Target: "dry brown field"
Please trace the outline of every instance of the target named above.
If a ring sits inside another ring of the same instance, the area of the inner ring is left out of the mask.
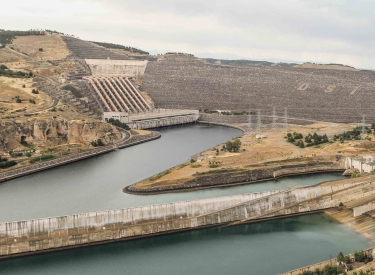
[[[192,164],[188,163],[179,167],[172,169],[170,173],[158,179],[151,181],[147,180],[137,184],[136,187],[141,188],[154,187],[170,184],[181,184],[193,178],[195,173],[202,173],[215,170],[226,169],[248,169],[263,168],[269,166],[285,165],[311,161],[335,161],[337,155],[345,156],[375,154],[375,142],[371,141],[346,141],[342,144],[338,141],[309,147],[301,148],[287,142],[285,138],[286,134],[296,132],[301,133],[305,136],[310,133],[325,134],[330,138],[345,131],[351,130],[358,125],[350,124],[342,124],[323,122],[303,126],[293,125],[287,131],[284,129],[272,130],[263,130],[267,138],[261,139],[256,139],[255,134],[246,134],[239,138],[242,144],[239,153],[221,151],[222,145],[213,148],[206,151],[201,154],[196,162]],[[220,167],[214,168],[210,168],[210,163],[218,163]],[[374,140],[375,136],[370,135]],[[219,153],[215,150],[218,149]]]
[[[18,52],[26,54],[32,58],[38,60],[58,60],[66,58],[70,53],[66,47],[60,36],[56,35],[43,35],[39,36],[35,35],[28,36],[19,36],[15,38],[10,46],[14,48]],[[41,47],[44,51],[38,51]]]
[[[329,70],[335,70],[352,71],[360,71],[356,69],[352,67],[351,67],[336,65],[325,65],[321,64],[303,63],[305,64],[301,64],[293,66],[293,67],[298,68],[316,69]]]
[[[0,77],[0,117],[3,119],[12,114],[18,114],[31,113],[47,107],[52,103],[52,98],[42,92],[38,94],[32,94],[32,85],[33,83],[31,78],[18,78]],[[21,104],[16,102],[16,99],[17,95],[21,100]],[[30,100],[34,100],[36,104],[31,103]],[[25,88],[22,86],[25,85]]]

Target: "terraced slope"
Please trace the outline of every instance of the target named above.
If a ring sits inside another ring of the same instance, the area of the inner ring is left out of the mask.
[[[74,38],[66,36],[61,37],[65,42],[68,48],[72,53],[74,57],[82,59],[103,59],[122,60],[126,60],[131,58],[123,54],[113,52],[103,47],[97,45],[93,43]]]
[[[254,111],[261,110],[261,115],[272,115],[272,108],[276,107],[276,115],[283,116],[285,108],[288,108],[288,115],[292,117],[335,122],[361,122],[362,115],[366,115],[366,121],[375,120],[375,114],[372,110],[375,105],[375,72],[369,71],[348,71],[308,69],[288,67],[252,66],[239,67],[216,65],[193,62],[177,62],[166,61],[162,62],[149,62],[143,80],[142,89],[149,94],[154,101],[156,106],[177,106],[186,108],[217,109],[223,110],[246,111],[250,110]]]

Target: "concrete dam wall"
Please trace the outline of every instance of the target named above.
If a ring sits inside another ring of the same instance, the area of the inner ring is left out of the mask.
[[[162,204],[126,209],[97,212],[66,216],[24,221],[4,223],[0,225],[0,258],[4,258],[70,248],[115,241],[169,233],[234,222],[242,222],[247,220],[301,213],[329,208],[337,205],[341,202],[363,196],[375,194],[375,184],[371,182],[363,182],[361,183],[349,183],[330,186],[318,186],[282,191],[271,191],[181,202]]]
[[[101,76],[105,75],[109,76],[110,75],[123,75],[130,76],[139,75],[143,75],[146,69],[148,61],[146,60],[121,60],[99,59],[84,59],[89,66],[93,76],[99,75]]]

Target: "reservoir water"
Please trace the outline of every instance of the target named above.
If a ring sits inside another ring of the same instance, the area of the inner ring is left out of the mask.
[[[273,274],[302,266],[329,258],[330,253],[335,257],[339,251],[346,253],[369,247],[374,243],[322,214],[312,215],[233,227],[221,227],[158,237],[112,244],[9,260],[0,261],[0,274],[160,274]],[[4,222],[122,208],[177,201],[269,190],[282,189],[302,184],[309,185],[324,181],[342,178],[339,173],[329,173],[294,177],[260,183],[179,193],[175,193],[147,196],[137,196],[122,193],[122,188],[187,160],[190,156],[241,134],[239,130],[225,127],[194,124],[190,125],[160,129],[162,135],[161,139],[70,164],[0,184],[0,222]]]

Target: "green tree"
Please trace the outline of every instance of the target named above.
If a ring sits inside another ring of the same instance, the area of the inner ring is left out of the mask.
[[[238,152],[241,146],[241,142],[240,139],[236,138],[232,143],[232,148],[234,152]]]
[[[232,152],[233,148],[233,143],[231,141],[227,141],[229,142],[226,142],[225,146],[227,151]]]
[[[340,262],[344,262],[344,256],[342,252],[340,252],[337,257],[337,261]]]

